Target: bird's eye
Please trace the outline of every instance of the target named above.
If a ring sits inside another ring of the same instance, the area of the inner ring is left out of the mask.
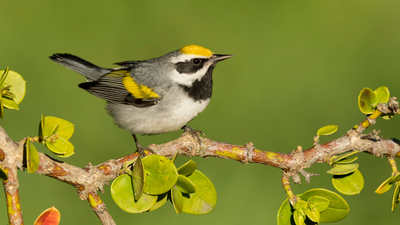
[[[201,59],[197,58],[193,58],[195,59],[192,59],[192,63],[195,65],[199,65],[201,63]]]

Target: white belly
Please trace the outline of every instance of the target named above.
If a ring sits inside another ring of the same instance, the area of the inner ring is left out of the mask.
[[[109,113],[114,119],[115,123],[121,128],[135,134],[160,134],[175,131],[180,129],[206,108],[210,100],[200,101],[195,102],[194,100],[188,97],[181,97],[171,96],[170,98],[164,99],[158,104],[147,108],[140,108],[130,105],[126,105],[111,103],[109,103],[105,106]]]

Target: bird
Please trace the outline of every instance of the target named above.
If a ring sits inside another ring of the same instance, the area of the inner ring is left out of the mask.
[[[49,57],[53,61],[66,67],[86,77],[87,82],[81,83],[78,86],[93,95],[106,101],[106,110],[118,127],[130,132],[134,138],[137,151],[142,157],[146,156],[144,147],[139,143],[136,134],[149,135],[156,135],[184,129],[184,132],[196,133],[194,129],[185,125],[194,118],[208,106],[212,93],[213,84],[212,73],[217,63],[234,56],[226,54],[215,54],[208,49],[198,45],[191,44],[158,57],[140,61],[126,61],[114,63],[119,68],[102,68],[75,55],[64,53],[56,53]]]

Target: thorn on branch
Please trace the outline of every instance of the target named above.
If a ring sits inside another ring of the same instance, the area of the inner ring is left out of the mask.
[[[319,174],[313,173],[309,173],[304,170],[305,169],[300,169],[299,172],[304,176],[307,183],[311,183],[310,182],[311,177],[315,176],[319,176]]]

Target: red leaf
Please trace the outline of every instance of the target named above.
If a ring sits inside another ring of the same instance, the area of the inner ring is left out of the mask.
[[[36,220],[34,224],[35,225],[58,225],[60,221],[60,213],[54,206],[44,211]]]

